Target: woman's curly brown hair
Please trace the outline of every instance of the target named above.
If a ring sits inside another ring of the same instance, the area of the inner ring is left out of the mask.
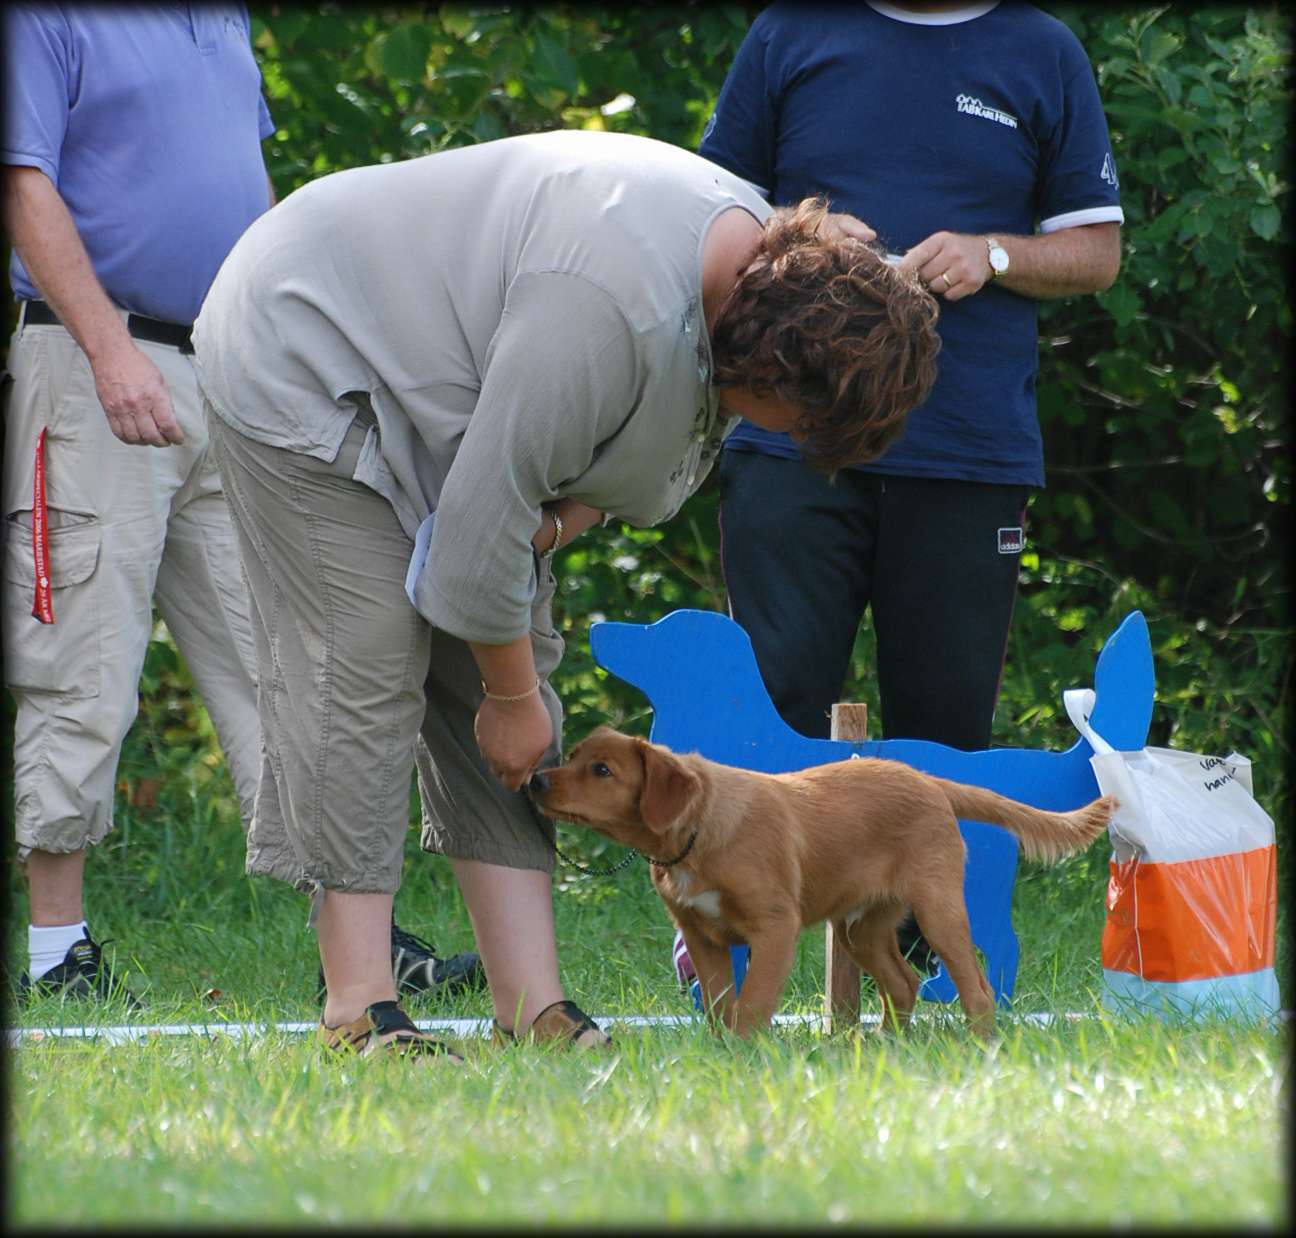
[[[712,333],[713,375],[717,386],[749,387],[757,396],[776,398],[801,411],[793,430],[806,463],[831,475],[844,466],[875,460],[903,431],[907,414],[926,399],[934,380],[940,341],[935,329],[938,303],[916,278],[888,265],[877,248],[849,238],[826,240],[816,236],[829,208],[822,197],[775,210],[766,222],[760,249],[720,308]]]

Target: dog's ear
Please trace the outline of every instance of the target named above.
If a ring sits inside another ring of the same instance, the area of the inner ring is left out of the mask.
[[[700,779],[672,754],[644,741],[640,741],[639,746],[644,768],[644,782],[640,793],[639,806],[640,817],[645,827],[657,833],[667,829],[685,814],[700,792]]]

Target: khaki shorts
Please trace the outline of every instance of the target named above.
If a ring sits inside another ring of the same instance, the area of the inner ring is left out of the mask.
[[[430,627],[409,602],[403,586],[413,547],[386,499],[352,478],[366,435],[375,431],[364,413],[353,423],[333,463],[255,442],[227,425],[208,407],[208,424],[232,509],[249,585],[261,686],[261,720],[265,759],[249,841],[248,871],[275,876],[309,891],[393,892],[399,887],[416,745],[423,812],[423,848],[509,867],[553,871],[552,833],[521,793],[507,791],[483,764],[473,733],[473,719],[482,699],[479,674],[467,643]],[[562,642],[550,622],[553,581],[545,572],[533,611],[532,647],[556,737],[547,758],[557,757],[562,715],[556,695],[544,681],[561,658]]]
[[[69,333],[58,325],[21,326],[11,340],[7,363],[14,379],[8,402],[2,482],[4,679],[15,699],[15,817],[20,860],[32,849],[66,854],[99,842],[112,827],[116,773],[121,744],[137,712],[139,679],[153,626],[154,602],[190,669],[224,747],[245,816],[250,821],[260,761],[252,637],[234,533],[208,443],[191,359],[172,346],[136,341],[163,374],[186,442],[162,449],[124,444],[112,435],[97,397],[89,363]],[[32,521],[36,444],[43,428],[54,624],[41,624],[32,615],[35,573]]]

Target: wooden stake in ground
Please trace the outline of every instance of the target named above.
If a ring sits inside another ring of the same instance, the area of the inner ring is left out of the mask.
[[[829,1034],[836,1027],[859,1027],[861,1015],[860,999],[861,971],[844,947],[836,942],[833,927],[830,921],[825,927],[825,999],[823,1029]],[[833,705],[831,713],[831,738],[835,740],[862,740],[867,738],[867,705],[862,703],[839,703]]]

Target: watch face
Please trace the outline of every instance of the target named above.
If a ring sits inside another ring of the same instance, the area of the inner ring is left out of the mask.
[[[1009,260],[1007,252],[1000,247],[992,247],[989,252],[989,260],[992,267],[995,271],[1001,273],[1007,269],[1009,264]]]

